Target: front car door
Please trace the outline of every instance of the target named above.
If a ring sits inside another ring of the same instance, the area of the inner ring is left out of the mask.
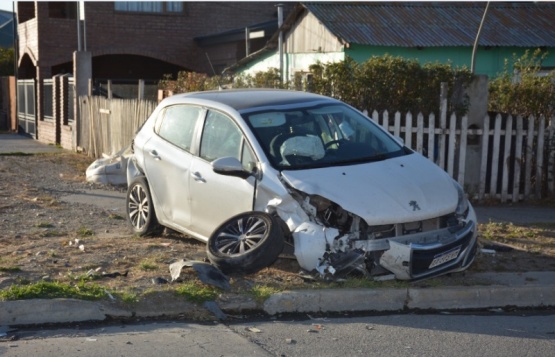
[[[199,155],[192,159],[190,170],[191,206],[191,222],[192,230],[207,239],[217,226],[236,214],[252,210],[255,187],[255,179],[252,175],[246,179],[233,176],[226,176],[215,173],[212,168],[211,162],[222,157],[234,157],[241,161],[245,169],[250,170],[256,165],[256,159],[241,130],[229,116],[217,111],[209,110],[204,125],[200,144]]]

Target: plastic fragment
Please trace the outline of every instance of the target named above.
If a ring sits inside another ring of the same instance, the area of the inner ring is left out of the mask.
[[[115,299],[113,295],[111,293],[106,290],[105,291],[105,292],[110,299],[110,300],[114,301]]]
[[[260,333],[263,332],[259,329],[255,327],[247,327],[246,330],[252,332],[256,333]]]
[[[219,269],[208,263],[199,261],[187,261],[182,259],[171,264],[169,268],[172,279],[172,282],[179,278],[181,271],[184,266],[190,266],[198,273],[198,277],[203,283],[215,286],[223,290],[230,290],[231,288],[228,277],[222,273]]]
[[[215,317],[219,320],[223,320],[227,319],[227,315],[219,308],[218,304],[214,301],[207,301],[203,303],[203,307],[215,315]]]
[[[322,330],[324,329],[323,325],[319,324],[312,324],[312,327],[317,330]]]
[[[294,339],[288,338],[286,340],[287,345],[288,344],[295,344],[296,342]]]
[[[166,284],[170,283],[166,279],[159,277],[155,278],[154,278],[151,280],[153,284],[158,285]]]
[[[374,277],[373,280],[376,281],[387,281],[396,279],[394,274],[387,274],[389,275],[385,275]]]
[[[128,271],[123,272],[125,273],[116,272],[112,273],[102,273],[102,277],[114,278],[120,276],[127,277],[128,273]]]

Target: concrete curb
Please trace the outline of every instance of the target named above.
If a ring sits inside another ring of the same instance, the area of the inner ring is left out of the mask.
[[[118,309],[96,302],[72,299],[34,299],[32,300],[24,300],[0,302],[0,325],[22,325],[52,323],[65,323],[81,321],[100,321],[105,320],[107,316],[131,316],[130,313],[124,310]]]
[[[386,312],[392,312],[418,310],[448,311],[465,310],[483,310],[508,307],[527,308],[540,308],[555,307],[555,272],[530,272],[528,273],[484,273],[471,275],[471,279],[477,285],[469,286],[417,287],[399,288],[353,289],[323,289],[286,291],[274,294],[262,304],[257,304],[251,297],[237,294],[223,294],[216,303],[222,311],[229,314],[265,313],[271,315],[290,313]],[[179,317],[192,319],[199,318],[216,318],[213,313],[198,305],[179,299],[170,299],[160,294],[155,301],[146,300],[126,307],[122,307],[110,302],[95,302],[71,299],[44,299],[9,301],[0,302],[0,325],[24,325],[94,321],[101,322],[115,317],[128,318]]]

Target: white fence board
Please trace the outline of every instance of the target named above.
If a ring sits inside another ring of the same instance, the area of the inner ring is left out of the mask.
[[[514,165],[515,165],[513,177],[513,187],[512,202],[518,202],[520,197],[519,193],[521,173],[521,168],[523,160],[523,156],[522,149],[524,133],[523,128],[523,118],[519,115],[516,119],[516,127],[515,146]]]
[[[509,173],[510,167],[509,163],[510,161],[510,157],[512,133],[512,126],[513,118],[509,115],[505,123],[506,127],[505,132],[507,135],[504,136],[504,149],[502,159],[503,157],[502,166],[503,164],[502,177],[501,198],[501,202],[505,202],[508,198],[508,193]]]

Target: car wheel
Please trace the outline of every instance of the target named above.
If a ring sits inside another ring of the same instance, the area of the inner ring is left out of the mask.
[[[126,205],[127,219],[134,233],[143,236],[160,231],[161,227],[158,223],[155,214],[154,208],[146,179],[143,177],[137,177],[128,188],[126,198]]]
[[[210,237],[207,244],[207,255],[211,263],[225,273],[252,274],[274,263],[284,247],[284,237],[281,226],[275,217],[263,212],[247,212],[234,216],[218,227]]]

